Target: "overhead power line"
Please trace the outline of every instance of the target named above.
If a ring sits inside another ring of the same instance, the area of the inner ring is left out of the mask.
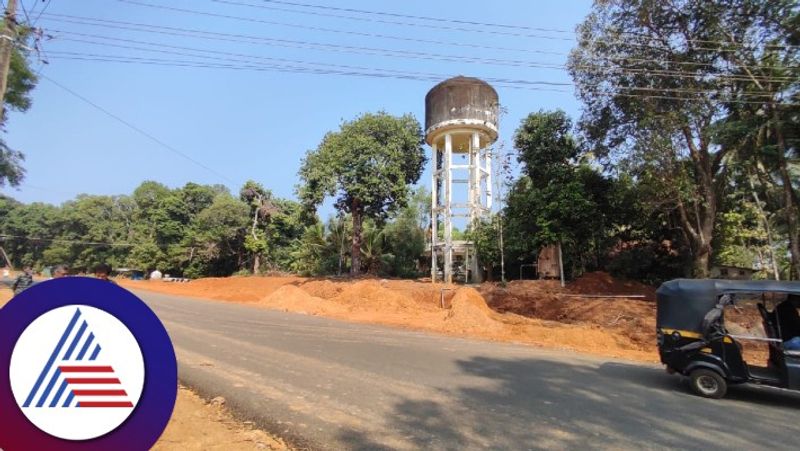
[[[346,47],[337,44],[297,41],[259,36],[216,32],[204,30],[182,28],[87,17],[61,14],[48,14],[47,20],[64,23],[76,24],[119,29],[119,24],[130,28],[121,28],[133,31],[157,33],[155,30],[169,30],[173,33],[161,33],[184,37],[186,33],[206,39],[224,40],[234,42],[244,42],[252,44],[251,40],[270,42],[274,45],[285,46],[291,44],[292,49],[297,45],[306,45],[333,48]],[[536,49],[524,49],[488,46],[484,45],[422,39],[316,27],[255,19],[230,16],[222,17],[252,22],[283,25],[320,31],[327,31],[371,37],[394,39],[405,41],[430,43],[475,49],[494,50],[501,50],[553,55],[567,56],[568,53],[560,52],[544,51]],[[607,60],[616,62],[653,63],[697,67],[717,67],[712,63],[681,61],[666,61],[662,59],[634,58],[611,58]],[[561,69],[565,66],[551,63],[531,61],[493,58],[497,61],[507,61],[511,64],[518,65],[526,62],[533,67]],[[371,48],[370,51],[403,54],[409,54],[408,51],[378,48]],[[769,69],[773,66],[754,66],[731,64],[731,67],[755,69]],[[445,55],[450,58],[470,58],[468,57]],[[425,52],[413,52],[410,54],[419,54]],[[195,12],[199,14],[217,14]],[[785,66],[790,69],[795,66]],[[179,11],[190,12],[182,9]]]
[[[51,59],[122,63],[161,66],[201,68],[262,71],[323,75],[334,75],[377,78],[389,78],[407,80],[424,81],[429,83],[441,81],[441,77],[423,77],[410,74],[396,73],[364,72],[293,66],[252,63],[248,64],[242,64],[206,62],[199,61],[133,57],[118,55],[109,55],[89,54],[77,52],[63,52],[53,51]],[[497,83],[496,87],[566,93],[571,92],[568,90],[539,87],[535,86],[517,85]]]
[[[284,5],[297,7],[362,14],[380,16],[402,18],[432,22],[436,24],[449,23],[487,27],[545,32],[567,34],[574,34],[574,30],[534,27],[514,24],[496,23],[459,19],[442,16],[437,17],[405,14],[385,11],[359,9],[281,0],[257,0],[263,3]],[[697,39],[687,39],[687,42],[723,45],[737,44],[742,45],[746,44],[727,41],[721,41]],[[258,6],[239,1],[225,0],[210,0],[214,2],[225,4],[248,5],[254,7]],[[782,48],[794,48],[799,46],[791,45],[776,45],[767,47]],[[643,36],[636,33],[622,32],[622,36]]]
[[[128,0],[117,0],[141,6],[189,14],[221,18],[245,22],[293,27],[318,31],[331,32],[397,40],[445,45],[458,47],[477,48],[488,50],[496,50],[567,56],[569,53],[529,49],[512,48],[489,46],[482,44],[473,44],[448,41],[432,40],[371,33],[359,31],[335,29],[313,26],[293,24],[249,17],[234,16],[209,12],[140,2]],[[716,67],[711,63],[684,61],[666,61],[662,59],[632,58],[609,58],[610,61],[670,63],[670,65],[704,67]],[[77,16],[61,15],[55,14],[54,17],[71,18],[75,20],[91,20],[102,21],[104,20]],[[509,61],[509,65],[525,64],[525,61],[494,58],[499,61]],[[763,66],[751,66],[730,64],[734,67],[749,68],[770,68]],[[390,49],[377,49],[386,52],[408,53],[407,51]],[[314,45],[334,47],[337,44],[323,43],[310,43]],[[529,62],[532,67],[553,63]],[[250,38],[264,39],[268,38],[249,35]],[[657,46],[643,46],[654,49],[663,49]],[[156,26],[144,24],[135,24],[139,26]],[[193,30],[193,32],[203,33],[203,30]]]
[[[442,22],[452,22],[446,18],[438,18],[426,16],[416,16],[391,13],[380,11],[350,10],[372,15],[409,18],[416,17],[415,20],[434,21],[438,23],[435,27],[429,23],[414,23],[375,19],[374,18],[309,11],[254,4],[241,1],[223,0],[210,0],[217,3],[284,12],[337,18],[358,21],[427,28],[474,33],[483,33],[531,38],[571,41],[576,39],[536,34],[527,34],[484,29],[487,27],[496,27],[527,30],[533,30],[552,33],[574,33],[567,30],[529,28],[522,26],[486,23],[460,20],[455,20],[454,23],[471,23],[482,28],[468,28],[441,26]],[[734,41],[720,41],[686,38],[686,42],[696,44],[707,44],[716,46],[735,47],[748,47],[748,44]],[[347,8],[341,8],[325,5],[302,4],[302,3],[267,0],[260,0],[264,3],[269,3],[301,6],[323,10],[347,10]],[[647,37],[647,35],[631,32],[619,32],[620,40],[624,41],[626,36]],[[786,44],[782,45],[773,44],[765,46],[774,49],[781,49],[798,48],[799,46]],[[130,0],[117,0],[127,3],[138,4],[142,6],[159,6]],[[717,48],[695,47],[699,50],[720,50]],[[639,45],[645,47],[651,47],[646,45]]]
[[[188,155],[173,147],[126,120],[111,112],[69,88],[49,77],[42,74],[40,76],[75,97],[113,119],[138,133],[163,148],[204,169],[225,181],[235,185],[233,180],[210,167],[200,162]]]
[[[239,6],[302,14],[326,17],[332,17],[357,21],[378,23],[382,24],[415,27],[431,29],[431,25],[418,23],[379,19],[309,11],[304,11],[260,5],[254,5],[246,3],[240,3]],[[557,37],[544,34],[532,34],[475,28],[467,28],[455,26],[440,25],[434,28],[438,30],[454,31],[520,37],[573,42],[575,41],[574,37]],[[180,11],[182,8],[174,8],[156,4],[143,2],[132,0],[116,0],[120,2],[134,5],[167,10]],[[234,2],[228,2],[234,4]]]
[[[391,78],[430,82],[435,80],[411,75],[371,73],[350,71],[338,71],[322,69],[272,65],[248,65],[238,64],[204,63],[196,61],[186,61],[151,58],[138,58],[125,56],[80,54],[71,55],[73,52],[54,52],[53,59],[137,64],[159,66],[241,70],[268,71],[322,75],[334,75],[377,78]],[[695,103],[708,101],[709,99],[697,96],[704,94],[699,92],[688,93],[684,96],[658,94],[664,91],[653,89],[654,94],[640,93],[637,88],[631,88],[629,93],[614,93],[615,96],[631,98],[661,99],[676,100]],[[498,85],[497,87],[516,89],[543,91],[570,92],[569,91],[519,85]],[[746,104],[763,105],[764,101],[754,101],[732,98],[718,101],[736,104]],[[705,95],[712,95],[725,94],[722,92],[709,92]],[[781,103],[785,106],[796,105],[795,103]],[[62,53],[68,54],[62,57]]]
[[[560,52],[537,49],[505,47],[483,44],[430,39],[424,39],[417,37],[393,35],[352,30],[322,27],[271,20],[266,20],[226,15],[157,5],[153,5],[153,7],[186,13],[250,22],[268,25],[274,25],[299,29],[374,38],[394,40],[466,48],[513,52],[519,52],[549,55],[568,55],[564,52]],[[84,17],[54,13],[48,15],[53,18],[58,17],[65,18],[88,19]]]
[[[34,20],[31,26],[35,26],[38,21],[39,21],[41,17],[46,11],[48,9],[52,2],[52,0],[47,0],[46,2],[37,16]],[[33,15],[33,11],[32,9],[32,13]]]
[[[144,51],[176,54],[182,56],[197,56],[207,58],[209,55],[194,55],[186,54],[185,51],[196,52],[204,54],[209,54],[239,57],[250,59],[274,61],[349,69],[367,70],[427,76],[435,80],[448,77],[452,75],[437,73],[406,71],[400,71],[370,67],[314,62],[284,58],[270,57],[265,56],[215,50],[204,48],[196,48],[121,38],[99,35],[58,30],[52,31],[68,35],[119,42],[129,43],[154,47],[179,50],[183,52],[171,52],[144,47],[121,46],[119,45],[82,39],[66,38],[60,37],[59,39],[65,41],[72,41]],[[537,80],[533,81],[516,79],[508,79],[487,77],[487,81],[494,81],[500,83],[512,83],[536,85],[563,86],[572,86],[572,83]]]
[[[474,64],[537,68],[561,70],[568,69],[565,65],[531,61],[494,58],[489,59],[457,55],[354,46],[348,46],[318,42],[271,38],[259,36],[213,32],[201,30],[162,26],[121,21],[90,18],[63,19],[55,18],[54,21],[114,29],[173,36],[196,38],[215,41],[236,42],[293,48],[302,48],[323,51],[372,55],[396,58],[430,60]],[[599,68],[605,70],[610,69],[621,73],[642,74],[652,77],[668,77],[695,79],[697,75],[677,70],[612,66]],[[755,75],[752,77],[761,82],[777,82],[792,81],[794,78],[773,76],[769,77]],[[742,81],[751,81],[751,76],[730,74],[716,76],[719,80]],[[596,70],[597,66],[578,66],[583,69]]]
[[[100,27],[161,34],[176,36],[235,42],[261,43],[279,47],[300,48],[348,53],[364,54],[409,59],[423,59],[428,60],[500,65],[518,67],[547,68],[559,69],[564,67],[563,65],[548,63],[540,63],[522,60],[516,60],[496,58],[488,58],[405,50],[397,50],[373,47],[343,45],[320,42],[261,37],[260,36],[210,32],[199,30],[131,23],[116,21],[113,25],[102,22],[93,23],[76,21],[60,20],[69,23],[78,23]]]
[[[406,71],[399,71],[370,67],[311,62],[306,61],[212,50],[204,48],[194,48],[105,36],[80,33],[63,32],[69,34],[105,40],[143,45],[148,47],[115,44],[106,42],[99,42],[85,39],[61,38],[64,40],[80,42],[95,45],[166,54],[188,57],[192,57],[238,63],[242,62],[250,64],[254,61],[264,61],[318,66],[328,68],[363,71],[373,71],[401,78],[413,77],[422,80],[437,81],[451,76],[447,74]],[[624,86],[619,89],[636,92],[685,93],[711,95],[718,92],[708,90],[681,88],[664,88],[645,86]],[[505,86],[516,85],[573,86],[573,83],[542,81],[536,81],[488,77],[481,77],[488,82]],[[746,97],[762,97],[771,98],[773,93],[754,92],[742,94]],[[118,55],[86,55],[88,56],[112,58]]]
[[[351,8],[347,8],[323,5],[276,0],[260,0],[265,3],[278,4],[308,8],[327,10],[374,15],[403,18],[429,21],[437,23],[451,23],[514,29],[523,30],[563,33],[571,34],[574,31],[559,29],[532,27],[528,26],[507,24],[493,23],[456,19],[447,17],[436,17],[404,14],[381,11],[374,11]],[[234,2],[219,0],[211,0],[220,3],[232,3]]]

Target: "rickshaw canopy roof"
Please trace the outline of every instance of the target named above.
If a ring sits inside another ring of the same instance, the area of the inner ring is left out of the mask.
[[[657,290],[657,327],[676,329],[700,332],[702,320],[707,313],[716,306],[719,296],[726,294],[762,293],[767,292],[793,294],[800,295],[800,282],[762,281],[746,281],[703,279],[677,279],[663,283]]]

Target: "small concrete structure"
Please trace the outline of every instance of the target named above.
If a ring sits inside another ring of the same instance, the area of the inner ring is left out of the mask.
[[[426,96],[426,140],[432,149],[432,189],[431,274],[433,283],[437,281],[438,267],[437,254],[441,253],[443,257],[443,278],[446,283],[453,282],[455,249],[452,234],[454,217],[466,217],[469,225],[474,224],[490,212],[492,205],[492,157],[490,146],[496,141],[498,134],[498,113],[499,101],[497,93],[489,84],[476,78],[459,76],[441,82],[431,89]],[[464,254],[466,270],[466,282],[480,281],[479,263],[472,243],[464,242],[459,248],[459,252]],[[453,202],[453,184],[467,184],[466,202]],[[438,219],[441,214],[444,222],[443,242],[438,241]],[[467,164],[453,164],[453,153],[467,156]]]
[[[552,279],[559,278],[561,274],[560,271],[560,257],[557,245],[549,245],[540,249],[537,259],[537,271],[539,279]]]
[[[754,269],[745,267],[740,267],[728,265],[716,265],[711,267],[710,273],[710,277],[716,279],[743,280],[751,280],[755,271]]]

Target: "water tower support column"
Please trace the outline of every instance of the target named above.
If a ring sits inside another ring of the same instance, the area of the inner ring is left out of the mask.
[[[431,205],[431,278],[433,283],[437,282],[438,265],[437,258],[438,232],[438,219],[439,215],[438,200],[438,184],[440,177],[438,165],[438,150],[435,142],[432,146],[432,172]]]
[[[480,185],[481,187],[481,176],[480,172],[481,164],[480,135],[478,132],[474,132],[471,137],[470,164],[470,194],[470,225],[474,225],[482,216],[482,207]]]
[[[486,187],[485,191],[486,195],[486,207],[489,214],[491,214],[492,204],[492,153],[491,148],[487,147],[484,151],[485,161],[485,171]]]
[[[452,283],[452,266],[453,260],[452,249],[453,245],[452,240],[452,167],[452,136],[448,132],[445,136],[444,169],[443,167],[445,197],[444,202],[444,261],[444,283]]]

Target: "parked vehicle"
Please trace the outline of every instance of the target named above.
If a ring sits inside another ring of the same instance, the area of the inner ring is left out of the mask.
[[[678,279],[664,283],[657,291],[657,340],[661,362],[665,364],[668,372],[688,376],[692,390],[701,397],[720,398],[725,396],[729,384],[755,383],[800,391],[800,313],[800,282],[705,280]],[[725,309],[745,300],[756,303],[763,329],[763,336],[731,334],[725,325]],[[769,356],[765,367],[744,361],[741,342],[749,340],[767,344]]]

